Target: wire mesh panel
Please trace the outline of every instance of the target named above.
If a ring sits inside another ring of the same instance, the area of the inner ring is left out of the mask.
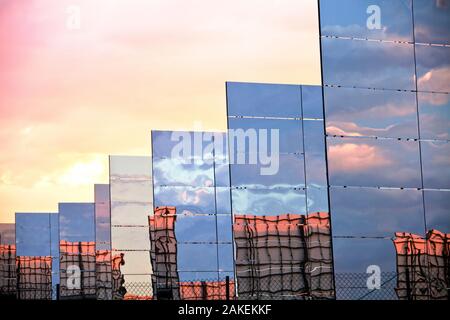
[[[20,300],[48,300],[52,299],[52,257],[17,257],[17,298]]]
[[[397,272],[398,274],[396,291],[399,299],[408,300],[447,300],[449,296],[450,281],[449,268],[449,263],[450,235],[442,233],[433,229],[428,233],[426,239],[410,233],[397,233],[394,242],[397,254]]]
[[[256,216],[250,215],[234,215],[234,237],[236,245],[236,258],[237,290],[239,298],[250,299],[278,299],[330,298],[334,296],[331,265],[332,261],[329,217],[327,213],[317,213],[307,217],[303,215]]]
[[[87,298],[92,299],[96,299],[96,265],[95,242],[70,242],[62,240],[60,243],[60,266],[61,276],[60,295],[61,299],[83,299]]]
[[[96,256],[95,272],[96,276],[96,283],[97,299],[102,300],[112,300],[112,287],[113,283],[112,276],[112,265],[111,250],[96,250],[95,256]]]
[[[175,233],[176,207],[161,207],[155,209],[154,215],[149,217],[149,224],[151,248],[151,259],[153,270],[152,281],[154,288],[154,292],[158,292],[158,296],[161,300],[163,298],[180,300],[180,294],[178,285],[179,279],[177,261],[177,243]]]
[[[0,244],[0,299],[11,298],[15,297],[16,293],[16,249],[15,245]]]
[[[16,293],[16,270],[15,263],[16,257],[15,234],[15,224],[4,223],[0,223],[0,299],[10,299],[15,297]]]

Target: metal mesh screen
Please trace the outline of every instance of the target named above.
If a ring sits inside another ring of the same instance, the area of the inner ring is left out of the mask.
[[[112,277],[112,269],[111,250],[97,250],[96,255],[96,263],[95,267],[96,271],[96,285],[97,299],[102,300],[112,300],[112,284],[113,286]]]
[[[14,297],[16,293],[16,249],[14,245],[0,245],[0,297]]]
[[[160,299],[180,299],[179,285],[179,278],[177,270],[177,242],[175,234],[176,207],[160,207],[155,209],[153,216],[149,216],[149,230],[151,246],[151,261],[153,269],[152,282],[154,287],[154,291]]]
[[[279,299],[334,298],[334,289],[332,277],[331,239],[329,217],[328,213],[316,213],[309,216],[294,214],[272,216],[234,215],[235,222],[233,227],[236,246],[236,268],[238,297],[248,299]]]
[[[60,295],[61,299],[66,299],[75,298],[79,299],[96,297],[96,265],[95,242],[76,242],[60,241],[60,268],[61,276]],[[77,282],[77,273],[79,270],[79,281]]]
[[[448,292],[450,287],[449,274],[449,263],[450,235],[442,233],[436,230],[431,230],[427,235],[425,239],[417,235],[409,233],[396,233],[396,237],[394,240],[397,256],[397,286],[396,291],[399,299],[420,300],[446,300],[449,296]]]
[[[17,298],[21,300],[50,300],[52,297],[52,257],[17,257],[16,261],[17,273]]]

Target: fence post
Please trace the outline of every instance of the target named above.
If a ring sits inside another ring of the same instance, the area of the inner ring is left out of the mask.
[[[412,300],[411,298],[411,294],[410,279],[409,270],[410,269],[406,268],[406,288],[407,300]]]
[[[207,286],[206,281],[201,281],[201,298],[202,300],[206,300],[208,299]]]
[[[226,292],[226,300],[230,300],[230,287],[229,287],[230,285],[229,276],[226,276],[226,280],[225,278],[226,284],[226,288],[225,286]]]

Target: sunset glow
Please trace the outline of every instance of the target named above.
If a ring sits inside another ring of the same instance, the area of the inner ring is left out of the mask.
[[[204,130],[225,131],[226,125],[225,81],[320,84],[320,70],[317,4],[315,0],[229,1],[134,0],[130,1],[96,0],[55,1],[45,0],[25,1],[5,0],[0,5],[0,195],[0,221],[12,223],[15,211],[55,211],[58,202],[77,201],[93,201],[93,183],[108,183],[107,154],[150,155],[150,129],[190,130],[199,122]],[[74,8],[79,10],[79,26],[73,20]]]

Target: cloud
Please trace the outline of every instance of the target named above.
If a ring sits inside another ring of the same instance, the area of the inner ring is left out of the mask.
[[[419,90],[433,91],[438,92],[450,92],[450,66],[444,66],[446,67],[434,68],[426,72],[426,73],[419,77],[418,82],[418,86]],[[441,101],[445,98],[441,97]],[[439,97],[440,96],[436,96],[435,99]]]
[[[351,172],[360,171],[388,166],[392,163],[390,159],[384,157],[382,152],[377,147],[366,144],[348,143],[341,143],[343,144],[329,146],[328,154],[330,159],[329,163],[333,170],[347,172]]]

